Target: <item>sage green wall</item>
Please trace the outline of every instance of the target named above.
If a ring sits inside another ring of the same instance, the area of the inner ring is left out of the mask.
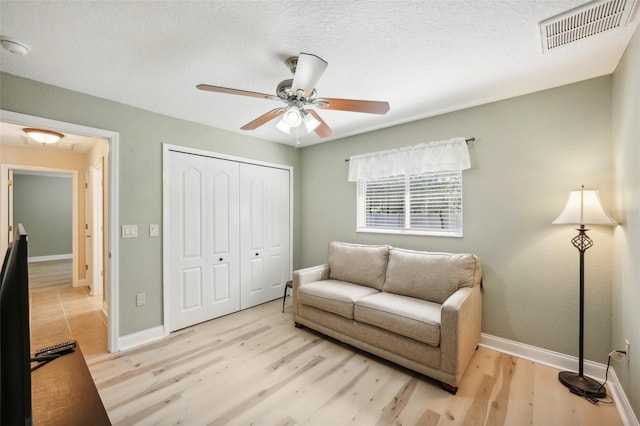
[[[640,128],[640,26],[636,31],[621,60],[613,76],[613,133],[615,174],[617,191],[616,210],[622,225],[616,229],[615,238],[614,274],[612,303],[613,309],[613,349],[623,349],[625,338],[630,342],[630,353],[629,362],[615,362],[614,367],[617,376],[636,415],[640,417],[640,319],[638,313],[640,302],[640,215]]]
[[[294,167],[294,197],[293,240],[294,268],[299,264],[300,242],[299,198],[300,188],[298,174],[299,151],[294,148],[154,113],[118,103],[3,73],[0,76],[0,108],[6,110],[113,131],[119,132],[119,224],[139,224],[139,238],[119,239],[119,282],[120,336],[162,325],[162,253],[161,238],[151,238],[146,231],[150,223],[162,223],[162,142],[181,145]],[[135,307],[135,294],[146,292],[146,306]]]
[[[334,240],[364,243],[383,243],[406,248],[436,251],[471,252],[480,256],[484,270],[484,306],[482,332],[570,355],[578,355],[578,252],[569,241],[576,233],[572,226],[550,224],[565,206],[569,191],[580,187],[597,188],[605,206],[612,206],[611,93],[611,76],[590,80],[422,120],[302,149],[301,162],[302,266],[325,263],[327,243]],[[472,168],[463,173],[464,237],[456,238],[356,233],[356,184],[347,182],[347,158],[352,155],[456,137],[476,137],[470,148]],[[600,226],[589,232],[596,244],[586,254],[586,319],[585,358],[605,363],[611,347],[611,256],[613,228]]]
[[[72,255],[72,177],[62,177],[20,174],[15,173],[13,180],[13,202],[14,224],[22,223],[29,236],[29,257],[57,255]]]

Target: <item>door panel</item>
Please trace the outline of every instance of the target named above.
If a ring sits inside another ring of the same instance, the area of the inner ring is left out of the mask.
[[[208,219],[209,229],[207,234],[208,250],[208,262],[211,272],[209,276],[212,291],[211,302],[217,306],[215,310],[217,316],[237,311],[240,306],[239,279],[239,210],[238,183],[239,167],[237,163],[218,159],[209,158],[207,162],[208,166],[208,194],[206,215]]]
[[[181,308],[183,312],[195,309],[203,308],[202,295],[204,291],[202,283],[202,267],[196,267],[189,269],[184,269],[182,276],[183,278],[181,283],[182,291],[182,304]]]
[[[242,254],[241,267],[241,305],[243,309],[281,297],[290,273],[289,258],[289,171],[281,169],[246,164],[242,164],[240,176],[241,218],[241,250]]]
[[[170,274],[170,330],[172,331],[239,310],[239,278],[238,265],[238,207],[237,195],[238,167],[236,163],[181,153],[171,152],[168,165],[169,193],[168,223],[172,224],[169,230]]]

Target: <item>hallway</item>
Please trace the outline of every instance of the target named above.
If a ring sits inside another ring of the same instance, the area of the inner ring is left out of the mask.
[[[107,353],[107,319],[102,309],[102,296],[91,296],[88,287],[71,287],[71,259],[42,262],[29,263],[30,287],[30,299],[31,351],[44,347],[70,340],[77,340],[85,357]]]

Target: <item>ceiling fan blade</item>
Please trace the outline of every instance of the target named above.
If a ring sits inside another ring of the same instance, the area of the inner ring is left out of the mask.
[[[318,81],[324,72],[328,64],[328,63],[314,54],[301,53],[298,57],[297,63],[291,90],[295,95],[299,89],[305,91],[303,96],[307,97],[311,95]]]
[[[272,120],[277,117],[285,111],[285,108],[276,108],[266,113],[241,127],[242,130],[253,130]]]
[[[390,109],[388,102],[380,101],[357,100],[351,99],[323,98],[315,101],[314,105],[319,108],[333,110],[338,110],[359,112],[385,115]]]
[[[267,99],[279,100],[278,96],[261,93],[236,89],[222,87],[218,86],[214,86],[205,84],[199,84],[195,87],[200,90],[220,93],[237,95],[253,97]]]
[[[328,126],[316,111],[312,109],[305,110],[310,113],[316,119],[321,123],[314,129],[314,130],[317,135],[322,138],[329,137],[333,134],[332,129]]]

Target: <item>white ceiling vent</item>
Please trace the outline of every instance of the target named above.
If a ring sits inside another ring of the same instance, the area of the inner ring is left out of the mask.
[[[594,0],[583,5],[542,21],[539,24],[543,52],[557,48],[611,30],[625,26],[628,22],[636,0]]]

